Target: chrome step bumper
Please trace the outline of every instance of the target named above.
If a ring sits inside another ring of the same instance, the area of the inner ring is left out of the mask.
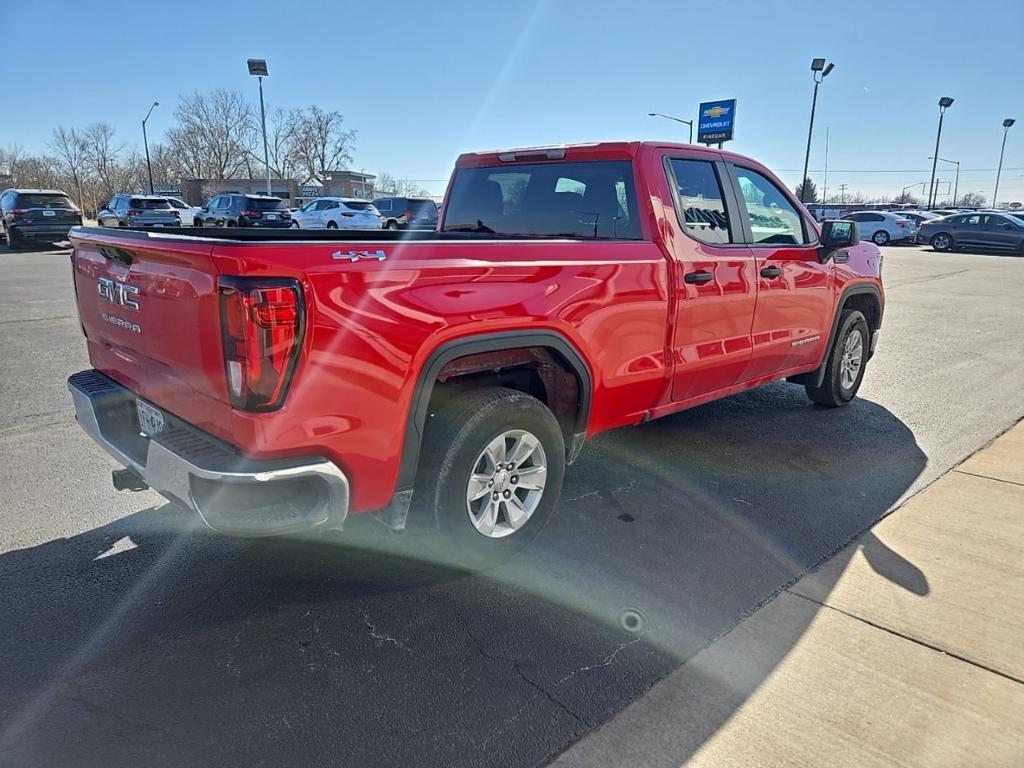
[[[208,527],[224,533],[246,536],[268,536],[319,528],[341,528],[349,508],[349,485],[346,476],[334,463],[320,457],[280,461],[256,461],[244,458],[231,446],[164,411],[166,430],[150,438],[139,431],[135,394],[97,371],[87,370],[74,374],[67,380],[80,426],[116,460],[135,473],[156,492],[196,512]]]

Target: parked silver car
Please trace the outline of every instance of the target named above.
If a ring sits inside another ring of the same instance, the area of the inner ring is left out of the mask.
[[[114,196],[105,208],[97,214],[99,225],[109,227],[181,227],[180,215],[171,205],[167,198],[159,196],[118,194]]]

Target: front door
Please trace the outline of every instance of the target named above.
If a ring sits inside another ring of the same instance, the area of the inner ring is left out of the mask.
[[[668,156],[666,167],[676,216],[668,222],[674,258],[672,272],[676,298],[672,349],[674,368],[672,399],[678,401],[695,399],[729,387],[737,382],[748,364],[751,351],[750,328],[756,300],[756,280],[752,253],[744,243],[733,199],[727,191],[726,167],[716,156],[705,153],[682,154],[673,152]]]
[[[751,329],[752,351],[749,363],[742,377],[743,381],[775,376],[796,368],[817,366],[823,357],[831,328],[827,321],[832,313],[832,263],[821,264],[819,258],[817,232],[799,205],[777,181],[754,169],[730,164],[741,206],[741,221],[756,263],[757,283],[757,301]]]

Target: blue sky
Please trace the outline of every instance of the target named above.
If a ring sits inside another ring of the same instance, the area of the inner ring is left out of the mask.
[[[0,0],[0,34],[8,62],[0,111],[0,147],[15,142],[32,151],[42,151],[54,126],[109,121],[124,141],[141,144],[139,123],[153,99],[162,102],[150,121],[151,137],[170,126],[176,97],[193,89],[235,88],[257,100],[256,81],[245,73],[246,57],[268,58],[271,76],[265,85],[268,106],[293,107],[314,104],[341,111],[358,134],[353,168],[417,179],[440,193],[455,158],[462,151],[534,144],[628,138],[686,140],[686,126],[646,116],[653,110],[694,118],[699,100],[737,97],[737,137],[727,148],[759,158],[792,184],[800,180],[812,88],[809,59],[823,55],[837,65],[820,90],[811,165],[820,186],[826,125],[830,128],[829,188],[842,183],[867,194],[890,193],[928,178],[940,95],[957,99],[945,117],[941,156],[961,161],[962,169],[995,169],[1005,116],[1021,120],[1009,133],[1000,198],[1024,200],[1024,85],[1021,80],[1024,1],[1009,0],[972,7],[961,2],[703,2],[447,1],[279,2],[62,2],[30,3]],[[981,191],[991,199],[995,170],[963,170],[959,191]],[[941,178],[952,180],[952,169],[940,166]]]

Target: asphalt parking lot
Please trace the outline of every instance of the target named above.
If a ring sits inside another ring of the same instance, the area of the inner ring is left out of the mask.
[[[780,383],[596,439],[569,473],[559,513],[533,550],[494,572],[473,576],[411,557],[377,552],[378,537],[354,524],[351,538],[339,541],[238,541],[210,535],[155,494],[115,493],[108,482],[112,463],[74,425],[64,379],[87,364],[74,306],[67,251],[0,252],[0,356],[6,369],[0,385],[0,485],[6,503],[0,509],[0,751],[9,766],[354,765],[532,766],[544,764],[600,724],[879,518],[1024,415],[1024,257],[936,253],[922,247],[884,248],[887,306],[879,352],[869,365],[860,398],[845,410],[818,409],[794,386]],[[914,565],[876,539],[877,578],[899,579]],[[730,714],[702,719],[706,739]]]

